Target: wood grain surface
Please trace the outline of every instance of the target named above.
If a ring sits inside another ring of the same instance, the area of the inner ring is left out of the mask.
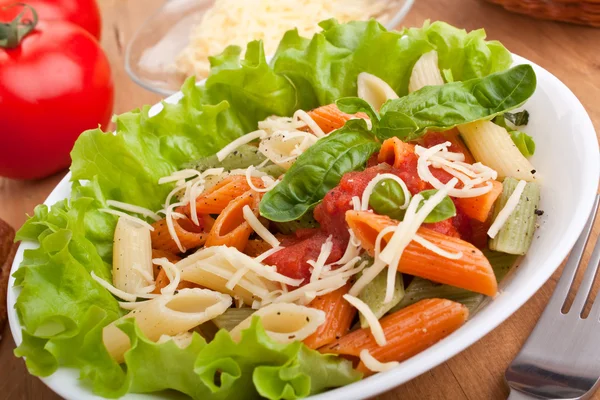
[[[572,89],[589,113],[598,132],[600,128],[600,29],[536,20],[510,13],[497,6],[478,0],[417,0],[402,25],[419,27],[425,19],[442,20],[467,29],[485,28],[489,38],[500,40],[513,52],[523,56],[547,69]],[[457,356],[408,383],[377,398],[386,400],[461,399],[505,399],[508,391],[503,379],[504,370],[516,354],[533,327],[553,290],[560,272],[559,270],[520,310],[486,337]],[[102,44],[111,62],[116,90],[115,114],[159,101],[159,96],[146,91],[131,81],[124,70],[124,50],[134,31],[163,0],[99,0],[104,20]],[[0,399],[20,400],[25,399],[59,399],[41,381],[27,373],[23,361],[13,356],[14,343],[7,328],[0,343]],[[35,205],[43,201],[66,172],[42,180],[26,182],[0,179],[0,217],[16,228],[24,222],[26,213],[31,213]]]

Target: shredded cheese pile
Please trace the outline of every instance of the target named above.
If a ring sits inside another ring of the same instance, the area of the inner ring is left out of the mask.
[[[488,181],[497,179],[497,172],[481,163],[469,164],[464,162],[464,155],[460,153],[449,152],[448,147],[452,145],[449,141],[429,148],[425,148],[418,145],[415,148],[415,152],[419,157],[417,166],[419,177],[424,181],[428,182],[436,189],[441,190],[445,185],[432,174],[429,167],[440,168],[464,183],[462,188],[453,188],[448,191],[448,195],[453,197],[460,198],[476,197],[484,194],[488,192],[492,189],[492,184]]]
[[[302,37],[311,37],[322,29],[317,25],[319,21],[335,18],[341,23],[356,20],[365,20],[376,17],[382,22],[389,18],[385,12],[388,5],[386,0],[331,0],[327,1],[315,0],[216,0],[213,6],[203,16],[198,25],[193,28],[188,45],[177,58],[176,67],[180,72],[188,76],[206,77],[210,68],[208,57],[219,54],[229,45],[237,45],[243,47],[252,40],[263,39],[266,55],[273,55],[281,38],[287,30],[296,28]]]

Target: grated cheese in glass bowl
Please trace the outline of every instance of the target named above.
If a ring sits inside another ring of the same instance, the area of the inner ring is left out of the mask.
[[[163,95],[170,95],[178,91],[185,78],[194,74],[199,81],[207,76],[210,67],[208,57],[219,54],[229,45],[242,46],[252,40],[262,39],[267,57],[274,54],[280,39],[287,30],[297,28],[301,36],[310,37],[321,30],[317,23],[333,17],[340,23],[375,18],[389,29],[396,28],[411,7],[414,0],[167,0],[162,7],[153,14],[134,35],[127,48],[125,60],[125,68],[132,79],[144,88]]]

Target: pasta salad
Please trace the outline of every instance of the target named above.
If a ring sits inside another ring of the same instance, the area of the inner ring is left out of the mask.
[[[322,32],[307,40],[291,30],[285,34],[273,59],[267,63],[261,42],[249,43],[243,60],[236,46],[211,59],[211,74],[205,83],[197,85],[192,77],[182,87],[183,97],[177,104],[164,103],[156,115],[147,107],[115,117],[116,132],[84,131],[72,150],[72,196],[50,207],[40,205],[18,233],[18,239],[39,242],[37,250],[27,250],[15,277],[21,291],[16,305],[24,340],[14,353],[25,358],[30,373],[46,377],[61,367],[79,368],[83,382],[96,394],[107,397],[175,390],[196,399],[246,398],[297,399],[332,389],[392,368],[459,329],[487,298],[498,295],[498,283],[533,242],[540,193],[536,171],[528,159],[536,149],[532,138],[520,130],[528,121],[528,111],[515,111],[535,92],[536,78],[530,65],[512,66],[511,54],[498,42],[486,40],[483,30],[469,32],[438,22],[390,33],[375,21],[340,24],[333,20],[321,22]]]

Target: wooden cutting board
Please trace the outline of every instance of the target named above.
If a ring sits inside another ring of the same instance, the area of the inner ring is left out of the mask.
[[[536,20],[509,13],[500,7],[478,0],[418,0],[402,25],[420,26],[425,19],[443,20],[453,25],[468,29],[485,28],[489,38],[500,40],[512,51],[544,67],[568,85],[582,102],[590,114],[597,130],[600,126],[600,53],[598,49],[600,30],[560,23]],[[416,379],[377,398],[386,400],[463,399],[505,399],[508,392],[503,380],[504,369],[516,354],[537,320],[555,286],[559,270],[528,303],[498,328],[467,350]],[[99,0],[104,19],[103,39],[102,43],[111,61],[116,90],[115,113],[121,113],[160,100],[159,96],[143,90],[129,79],[123,67],[125,46],[134,31],[153,10],[164,0]],[[59,399],[41,381],[27,374],[22,360],[15,359],[12,353],[14,346],[6,329],[5,339],[0,342],[0,399]],[[0,179],[0,216],[14,226],[20,226],[36,204],[42,202],[65,173],[35,182],[19,182]]]

